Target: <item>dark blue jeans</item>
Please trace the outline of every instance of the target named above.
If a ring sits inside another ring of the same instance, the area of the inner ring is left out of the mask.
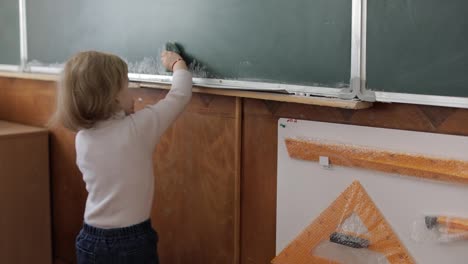
[[[150,220],[144,222],[133,226],[121,228],[111,229],[102,229],[93,227],[89,225],[85,224],[76,239],[76,246],[77,260],[78,264],[106,264],[110,263],[115,264],[158,264],[157,246],[158,238],[156,231],[152,228]]]

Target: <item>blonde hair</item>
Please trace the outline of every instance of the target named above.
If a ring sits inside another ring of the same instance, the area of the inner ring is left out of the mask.
[[[127,74],[128,70],[127,65],[122,59],[117,56],[100,52],[92,51],[88,51],[78,53],[68,60],[63,71],[58,88],[56,113],[48,124],[60,123],[65,127],[75,132],[84,129],[92,128],[99,121],[108,119],[122,108],[117,101],[117,96],[128,80]]]

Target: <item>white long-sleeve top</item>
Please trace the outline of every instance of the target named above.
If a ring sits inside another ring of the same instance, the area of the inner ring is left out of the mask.
[[[123,111],[112,118],[98,123],[91,129],[80,130],[77,134],[75,141],[76,145],[77,164],[83,176],[88,194],[85,211],[84,220],[87,224],[101,228],[120,228],[140,223],[150,218],[154,189],[153,163],[152,155],[159,138],[183,110],[190,99],[192,94],[192,74],[185,70],[177,70],[173,75],[172,88],[164,99],[133,114],[126,116]]]

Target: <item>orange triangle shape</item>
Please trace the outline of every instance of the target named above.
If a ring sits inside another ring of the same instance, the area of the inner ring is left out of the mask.
[[[305,264],[338,263],[333,261],[329,260],[313,255],[315,247],[323,241],[327,241],[332,233],[339,231],[341,224],[353,214],[356,214],[362,221],[367,228],[368,232],[364,235],[369,241],[369,245],[368,249],[377,252],[386,257],[389,263],[416,263],[407,250],[401,242],[360,183],[355,181],[324,211],[276,257],[272,261],[273,264]]]

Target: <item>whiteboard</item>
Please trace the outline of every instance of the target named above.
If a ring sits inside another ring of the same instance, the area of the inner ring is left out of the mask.
[[[276,247],[277,254],[317,217],[356,179],[360,182],[417,263],[429,264],[434,263],[468,263],[468,241],[453,242],[444,244],[432,239],[425,239],[423,235],[415,232],[415,226],[421,226],[425,215],[451,215],[468,218],[468,186],[430,181],[412,177],[354,168],[334,166],[326,169],[316,162],[296,160],[289,157],[284,141],[285,138],[307,138],[365,146],[388,150],[464,160],[468,160],[468,137],[377,128],[287,119],[282,118],[278,122],[277,212]]]

